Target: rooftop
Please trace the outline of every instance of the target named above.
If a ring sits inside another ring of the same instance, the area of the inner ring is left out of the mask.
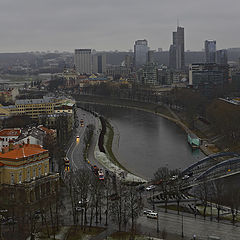
[[[3,159],[19,159],[31,156],[45,152],[47,152],[47,150],[43,149],[42,146],[33,144],[27,144],[21,145],[23,144],[14,145],[16,148],[5,153],[0,153],[0,160]]]
[[[26,99],[16,100],[15,105],[19,105],[32,104],[36,104],[49,103],[53,103],[59,100],[62,100],[62,98],[49,97],[45,96],[43,98],[39,99]]]
[[[1,137],[6,136],[20,136],[21,132],[21,130],[19,129],[4,129],[0,131],[0,135]]]
[[[49,129],[41,125],[42,126],[37,127],[46,133],[47,134],[54,134],[55,132],[55,130],[51,129]]]

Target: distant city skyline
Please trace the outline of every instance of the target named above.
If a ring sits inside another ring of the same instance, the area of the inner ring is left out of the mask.
[[[177,19],[179,19],[179,26],[183,26],[185,30],[185,50],[200,51],[204,48],[204,41],[208,39],[215,39],[217,42],[217,49],[240,47],[239,38],[240,40],[239,23],[239,14],[240,2],[236,0],[223,1],[215,0],[204,0],[200,1],[184,0],[171,0],[167,1],[159,0],[123,0],[119,1],[115,0],[70,0],[66,1],[62,0],[41,1],[23,0],[19,1],[13,0],[0,0],[0,18],[1,24],[0,29],[1,33],[0,48],[0,52],[46,51],[49,50],[68,51],[72,52],[78,48],[88,48],[95,49],[99,51],[108,51],[112,50],[127,51],[133,48],[134,42],[138,39],[146,39],[150,48],[154,50],[161,48],[165,51],[169,49],[173,32],[177,25]]]

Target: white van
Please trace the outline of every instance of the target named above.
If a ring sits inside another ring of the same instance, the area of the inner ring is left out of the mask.
[[[158,213],[154,212],[151,212],[147,214],[148,219],[149,218],[156,219],[158,218]]]

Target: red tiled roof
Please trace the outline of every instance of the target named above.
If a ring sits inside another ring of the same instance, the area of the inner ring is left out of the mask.
[[[0,136],[19,136],[21,134],[21,130],[19,129],[4,129],[0,131]]]
[[[43,149],[40,145],[28,144],[23,145],[19,144],[20,145],[14,145],[19,147],[5,153],[0,153],[0,159],[20,159],[26,157],[27,157],[38,154],[45,152],[47,152],[47,150]]]
[[[54,130],[53,129],[49,129],[43,126],[39,126],[39,128],[47,134],[53,134],[54,132]]]

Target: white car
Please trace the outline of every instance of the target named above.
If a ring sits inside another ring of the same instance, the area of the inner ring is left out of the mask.
[[[157,219],[158,217],[158,213],[154,212],[150,212],[152,213],[148,213],[147,216],[148,218]]]
[[[189,175],[184,175],[182,178],[182,180],[185,180],[189,178]]]
[[[144,210],[144,212],[143,213],[147,215],[148,214],[153,212],[155,211],[151,210],[147,209],[149,210]]]
[[[149,191],[156,188],[157,187],[153,185],[149,185],[151,186],[146,187],[146,191]]]
[[[179,177],[176,175],[173,176],[169,179],[173,181],[175,180]]]

